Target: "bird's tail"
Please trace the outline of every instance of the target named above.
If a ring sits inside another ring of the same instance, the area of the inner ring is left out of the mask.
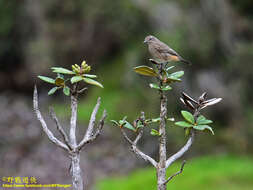
[[[192,63],[186,60],[181,57],[180,56],[180,61],[186,64],[191,65],[192,65]]]

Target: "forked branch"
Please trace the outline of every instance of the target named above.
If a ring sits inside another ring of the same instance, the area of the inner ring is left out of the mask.
[[[70,150],[68,146],[56,138],[53,134],[48,128],[46,123],[39,109],[38,104],[38,97],[37,88],[35,85],[34,89],[33,100],[33,104],[34,110],[38,120],[40,121],[43,131],[45,132],[51,142],[52,142],[58,146],[64,149],[65,150],[69,151]]]
[[[139,129],[138,134],[133,142],[127,135],[123,128],[121,128],[121,131],[124,137],[131,146],[131,150],[137,155],[139,156],[146,161],[149,161],[156,169],[157,167],[157,162],[152,158],[144,153],[140,150],[138,149],[137,144],[138,142],[141,138],[143,133],[143,129],[141,128]]]
[[[167,168],[178,159],[181,157],[188,151],[192,144],[194,140],[194,136],[195,136],[194,130],[191,130],[191,135],[188,140],[186,144],[176,153],[167,159],[166,164],[166,168]]]

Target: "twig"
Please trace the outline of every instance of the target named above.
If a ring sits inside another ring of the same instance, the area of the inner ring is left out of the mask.
[[[55,137],[51,131],[49,130],[45,121],[39,110],[38,105],[38,97],[37,88],[35,84],[34,89],[33,100],[33,104],[34,110],[38,120],[40,121],[43,131],[45,132],[51,142],[52,142],[58,146],[64,149],[65,150],[69,151],[70,150],[69,147]]]
[[[164,183],[165,184],[166,184],[174,177],[182,173],[184,168],[184,166],[186,162],[185,159],[182,163],[180,170],[174,174],[169,177]]]
[[[83,88],[77,91],[78,94],[80,94],[84,92],[84,91],[88,89],[86,86],[85,88]]]
[[[70,149],[72,149],[70,144],[69,139],[60,123],[54,111],[53,107],[50,107],[50,114],[56,125],[57,129],[60,133],[62,136],[65,143],[69,148]]]
[[[99,136],[104,125],[105,118],[107,117],[107,113],[106,110],[104,110],[103,115],[100,121],[97,129],[94,135],[93,135],[88,139],[86,140],[84,137],[83,139],[79,144],[77,148],[79,151],[81,150],[84,145],[89,143],[93,141]]]
[[[83,141],[87,141],[92,136],[93,130],[95,124],[96,116],[97,113],[101,102],[101,98],[99,97],[97,100],[97,104],[95,106],[91,115],[88,127],[86,133],[83,138]]]
[[[192,144],[193,143],[195,134],[194,135],[194,130],[191,130],[191,135],[188,140],[186,144],[176,153],[167,159],[166,164],[166,168],[167,168],[174,162],[181,157],[188,151]]]
[[[146,161],[148,161],[155,167],[157,167],[157,163],[154,159],[147,155],[137,148],[137,143],[141,137],[142,135],[142,130],[140,130],[135,140],[133,141],[128,137],[123,128],[122,127],[121,131],[124,137],[128,142],[131,146],[131,150],[137,155],[139,156]]]

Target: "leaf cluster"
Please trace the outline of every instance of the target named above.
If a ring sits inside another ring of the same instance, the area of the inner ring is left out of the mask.
[[[103,88],[103,86],[104,85],[93,79],[98,77],[96,75],[88,74],[91,70],[91,66],[90,66],[84,61],[83,61],[80,66],[76,64],[72,66],[72,70],[60,67],[52,67],[52,72],[57,74],[56,78],[52,78],[44,76],[38,76],[38,78],[39,78],[45,82],[55,85],[56,86],[49,90],[48,95],[50,95],[54,94],[57,90],[62,89],[63,89],[63,93],[67,96],[71,95],[70,94],[71,89],[70,86],[76,83],[82,82],[93,85]],[[68,81],[70,81],[70,84],[67,84]]]

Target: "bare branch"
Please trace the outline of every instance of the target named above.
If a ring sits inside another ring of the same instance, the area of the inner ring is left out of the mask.
[[[134,141],[133,141],[128,137],[123,128],[122,127],[121,131],[124,137],[128,142],[131,146],[131,150],[137,155],[139,156],[146,161],[149,161],[156,169],[157,167],[157,163],[154,159],[147,155],[137,148],[137,143],[141,137],[142,136],[142,132],[144,131],[141,130]]]
[[[186,144],[176,153],[167,159],[166,164],[166,168],[167,168],[174,162],[181,157],[188,151],[192,144],[194,140],[194,130],[191,130],[191,135],[188,140]]]
[[[77,144],[76,141],[76,130],[77,114],[77,94],[71,94],[71,113],[70,128],[69,137],[70,143],[73,148],[75,148]],[[74,86],[74,89],[76,89],[76,86]]]
[[[174,177],[182,173],[184,168],[184,166],[186,162],[185,159],[182,163],[181,167],[179,171],[172,175],[166,180],[164,184],[166,184]]]
[[[72,149],[70,144],[69,139],[60,123],[54,111],[53,107],[50,107],[50,114],[56,125],[57,129],[60,133],[62,136],[65,143],[69,148],[70,149]]]
[[[82,141],[86,141],[90,139],[92,135],[96,119],[96,115],[98,111],[101,101],[101,100],[100,96],[97,100],[97,104],[95,106],[91,115],[91,116],[87,130],[85,135]]]
[[[83,88],[77,91],[78,94],[80,94],[84,92],[84,91],[88,89],[86,86],[85,88]]]
[[[94,135],[93,135],[87,140],[86,141],[84,137],[83,139],[79,144],[77,148],[79,149],[77,150],[81,150],[84,145],[93,141],[99,136],[104,125],[105,118],[107,117],[107,113],[106,110],[104,110],[103,115],[100,121],[97,129]]]
[[[65,150],[69,151],[69,149],[67,145],[66,145],[55,137],[51,131],[49,130],[45,121],[39,110],[38,105],[38,95],[36,86],[34,87],[33,102],[34,110],[38,120],[40,121],[43,131],[45,132],[51,142],[52,142],[58,146],[64,149]]]

